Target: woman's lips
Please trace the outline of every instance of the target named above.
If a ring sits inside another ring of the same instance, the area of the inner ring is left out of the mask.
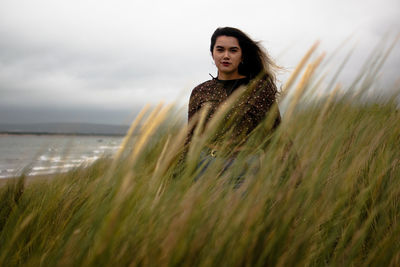
[[[222,65],[226,67],[230,65],[231,63],[226,62],[222,62]]]

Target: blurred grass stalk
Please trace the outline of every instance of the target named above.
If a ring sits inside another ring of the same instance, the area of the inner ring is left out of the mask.
[[[324,76],[318,68],[325,55],[316,55],[317,43],[308,51],[284,86],[281,96],[288,103],[281,126],[273,133],[269,133],[273,120],[270,115],[249,137],[230,167],[226,168],[232,149],[228,126],[223,118],[240,95],[241,90],[225,104],[204,128],[205,110],[200,114],[190,147],[185,147],[186,134],[194,124],[186,125],[172,105],[159,105],[151,111],[146,107],[131,126],[120,150],[112,159],[101,159],[88,168],[77,169],[69,173],[55,175],[54,179],[24,185],[23,177],[0,189],[0,266],[60,266],[108,266],[114,264],[136,266],[236,266],[351,265],[400,266],[400,130],[398,104],[395,96],[379,101],[363,101],[364,96],[377,78],[378,71],[394,45],[383,51],[374,51],[355,80],[347,90],[336,81],[340,68],[334,73],[334,77],[327,85],[330,93],[324,97],[309,99],[310,95],[324,88]],[[205,169],[200,160],[205,147],[214,140],[221,127],[228,129],[216,156]]]

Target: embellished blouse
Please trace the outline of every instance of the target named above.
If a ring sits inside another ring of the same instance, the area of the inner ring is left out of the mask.
[[[188,115],[188,121],[190,121],[196,113],[202,109],[206,105],[210,106],[206,118],[206,123],[211,119],[220,105],[224,103],[235,90],[241,86],[247,86],[244,93],[240,96],[238,100],[232,108],[232,112],[230,112],[225,116],[224,121],[228,122],[233,116],[234,123],[233,128],[233,137],[245,136],[251,132],[265,117],[268,112],[276,101],[277,90],[275,85],[268,80],[268,76],[264,75],[263,78],[250,80],[249,78],[245,78],[233,80],[221,80],[214,78],[195,87],[192,91],[189,102]],[[273,128],[277,127],[281,121],[279,111],[280,110],[276,109],[277,114],[274,123]],[[188,142],[192,138],[193,130],[189,133]]]

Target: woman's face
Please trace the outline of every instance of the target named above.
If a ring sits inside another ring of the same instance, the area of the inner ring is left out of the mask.
[[[244,77],[239,74],[238,69],[239,65],[242,60],[242,51],[237,38],[229,36],[220,36],[216,38],[216,42],[213,48],[213,54],[212,52],[213,59],[218,70],[218,78],[224,80],[236,79]]]

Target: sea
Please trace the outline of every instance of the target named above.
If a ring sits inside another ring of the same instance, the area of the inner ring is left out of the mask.
[[[4,178],[17,177],[23,173],[29,176],[42,175],[65,172],[77,167],[88,166],[101,157],[106,157],[114,155],[120,147],[123,137],[109,136],[79,136],[57,135],[0,135],[0,179]]]

